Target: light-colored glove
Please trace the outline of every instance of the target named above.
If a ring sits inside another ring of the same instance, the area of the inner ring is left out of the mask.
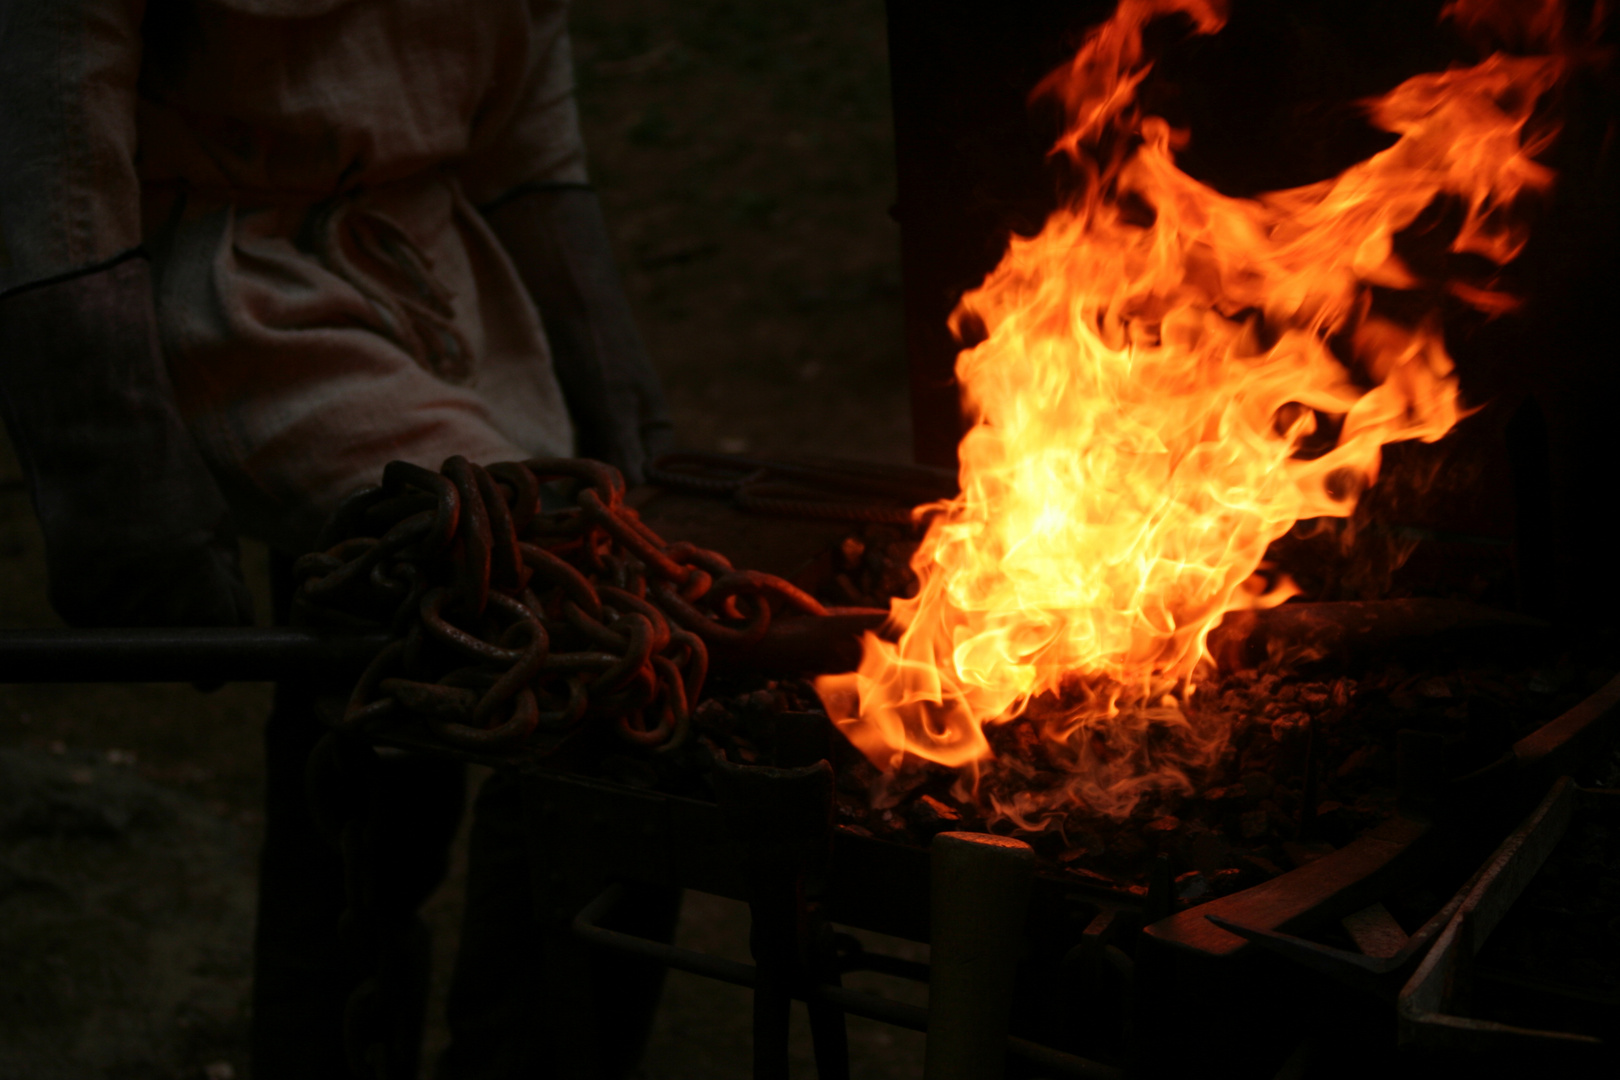
[[[0,406],[24,471],[45,539],[51,602],[64,621],[79,626],[236,625],[252,622],[251,599],[241,577],[236,543],[224,498],[180,419],[158,345],[149,264],[133,254],[104,270],[18,289],[0,299]]]
[[[642,482],[644,464],[673,448],[673,433],[660,382],[638,333],[612,257],[607,231],[595,192],[579,184],[528,191],[501,201],[485,215],[510,255],[541,316],[552,351],[554,367],[576,429],[577,453],[617,466],[631,483]]]

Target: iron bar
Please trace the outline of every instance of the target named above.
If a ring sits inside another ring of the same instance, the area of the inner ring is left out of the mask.
[[[91,628],[0,629],[0,683],[181,682],[255,682],[297,677],[358,676],[389,640],[385,633],[324,630],[286,627]],[[860,635],[882,623],[887,612],[836,608],[829,616],[775,619],[759,641],[739,646],[721,645],[714,650],[713,663],[718,667],[749,667],[774,674],[847,670],[858,660]]]
[[[181,682],[273,681],[292,677],[357,676],[388,640],[385,634],[275,627],[209,628],[39,629],[0,631],[0,683]]]
[[[1604,1040],[1572,1032],[1531,1029],[1459,1015],[1474,957],[1563,839],[1577,811],[1581,793],[1571,778],[1561,776],[1531,815],[1505,839],[1482,868],[1459,893],[1448,923],[1396,999],[1400,1042],[1439,1049],[1465,1050],[1482,1053],[1532,1047],[1542,1051],[1597,1048]],[[1605,792],[1600,798],[1620,801],[1620,797]]]

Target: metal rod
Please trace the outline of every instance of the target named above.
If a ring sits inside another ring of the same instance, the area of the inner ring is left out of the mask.
[[[756,980],[755,966],[607,929],[596,925],[615,904],[622,893],[622,886],[613,884],[577,914],[572,922],[573,933],[587,941],[608,949],[652,959],[668,967],[752,989]],[[849,1014],[919,1032],[928,1031],[928,1010],[923,1007],[841,987],[822,985],[811,989],[804,997],[832,1005]],[[1113,1067],[1012,1036],[1006,1040],[1007,1051],[1056,1075],[1091,1080],[1123,1080],[1124,1072]]]
[[[1463,897],[1453,916],[1397,997],[1398,1040],[1402,1046],[1413,1045],[1438,1050],[1461,1050],[1480,1053],[1532,1050],[1546,1054],[1558,1049],[1595,1051],[1605,1040],[1576,1032],[1533,1029],[1459,1015],[1455,998],[1465,994],[1473,958],[1562,841],[1576,813],[1580,793],[1572,779],[1561,776],[1531,815],[1504,841],[1459,895]]]
[[[41,629],[0,631],[0,683],[177,682],[245,682],[328,675],[357,675],[386,642],[386,634],[362,634],[295,628],[234,627],[218,628]]]
[[[844,1011],[823,999],[816,999],[813,994],[807,1003],[812,1039],[819,1080],[850,1080],[850,1070],[846,1015]],[[832,972],[832,978],[838,978],[838,972]]]
[[[236,627],[228,628],[35,629],[0,630],[0,683],[106,682],[268,681],[292,675],[355,674],[386,642],[383,634],[289,628]],[[1293,604],[1258,614],[1253,621],[1229,620],[1211,638],[1213,648],[1279,637],[1288,640],[1322,637],[1334,644],[1363,645],[1445,640],[1460,633],[1491,633],[1511,639],[1511,631],[1538,633],[1543,624],[1470,605],[1439,601],[1394,601],[1377,604]],[[883,610],[837,609],[829,617],[774,620],[764,640],[744,649],[718,649],[715,660],[776,670],[824,672],[847,669],[858,656],[861,633],[877,628],[888,615]],[[1536,739],[1557,746],[1567,734],[1559,724],[1581,726],[1576,711],[1521,743],[1521,756],[1545,748],[1522,749]],[[1606,708],[1620,693],[1620,679],[1600,693]]]
[[[41,629],[0,630],[0,683],[24,683],[273,681],[287,677],[338,675],[357,676],[388,640],[384,633],[280,627]],[[717,668],[744,667],[782,675],[852,670],[859,658],[861,634],[877,628],[888,616],[882,609],[835,609],[827,616],[776,619],[762,639],[745,646],[721,646],[711,658]]]

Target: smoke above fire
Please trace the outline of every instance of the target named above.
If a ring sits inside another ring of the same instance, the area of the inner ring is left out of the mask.
[[[829,715],[878,768],[893,773],[911,756],[961,770],[956,793],[1026,830],[1075,809],[1122,817],[1150,790],[1187,790],[1225,748],[1225,728],[1185,707],[1209,658],[1205,639],[1226,614],[1282,603],[1291,591],[1259,574],[1268,546],[1301,519],[1348,516],[1379,471],[1381,447],[1398,440],[1439,440],[1465,413],[1437,318],[1398,322],[1375,312],[1372,290],[1414,290],[1423,284],[1395,251],[1395,237],[1438,199],[1462,208],[1452,249],[1506,264],[1526,241],[1516,204],[1553,183],[1526,128],[1537,102],[1565,72],[1557,5],[1457,2],[1444,11],[1462,27],[1539,46],[1540,54],[1494,53],[1476,65],[1416,76],[1365,106],[1369,120],[1398,140],[1330,180],[1249,198],[1227,197],[1178,169],[1175,154],[1185,135],[1140,108],[1136,92],[1151,68],[1142,33],[1156,18],[1182,16],[1200,36],[1219,32],[1226,12],[1212,0],[1125,0],[1035,92],[1061,104],[1068,123],[1055,148],[1086,180],[1033,238],[1013,237],[1001,262],[952,316],[959,334],[979,341],[959,355],[956,371],[972,425],[960,444],[960,496],[919,509],[928,529],[912,563],[921,584],[915,598],[895,600],[884,635],[867,634],[858,671],[816,681]],[[990,773],[1030,775],[1026,761],[993,753],[987,727],[1020,718],[1035,725],[1045,760],[1061,763],[1062,785],[980,784]],[[1512,308],[1512,298],[1486,287],[1454,285],[1456,297],[1492,314]]]

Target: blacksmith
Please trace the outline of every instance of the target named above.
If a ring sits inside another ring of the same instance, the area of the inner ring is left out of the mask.
[[[236,555],[238,530],[288,558],[306,550],[336,502],[398,458],[435,468],[452,453],[485,462],[577,453],[614,462],[633,480],[670,439],[661,391],[630,318],[588,174],[574,101],[564,0],[0,0],[0,396],[46,538],[52,603],[75,626],[238,625],[252,618]],[[309,687],[281,686],[268,731],[268,809],[255,966],[254,1077],[414,1076],[427,966],[416,907],[439,882],[462,796],[458,769],[405,759],[383,763],[375,786],[396,810],[371,846],[385,896],[370,913],[388,921],[386,961],[355,960],[339,858],[309,817],[304,765],[320,733]],[[513,841],[512,791],[492,786],[480,797],[469,921],[451,1000],[453,1042],[440,1076],[542,1075],[548,1054],[568,1058],[557,1075],[616,1075],[635,1064],[648,1008],[619,1009],[620,1028],[590,1034],[597,1051],[559,1050],[537,1035],[546,961],[522,927],[534,907]],[[673,906],[653,897],[642,930],[667,929]]]

